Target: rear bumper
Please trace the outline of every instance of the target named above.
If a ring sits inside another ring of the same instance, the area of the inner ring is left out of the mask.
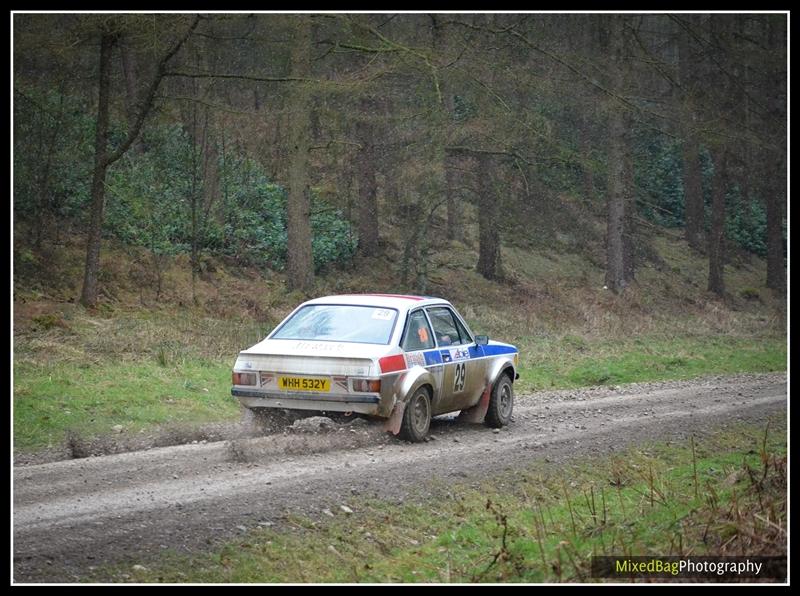
[[[330,395],[322,396],[310,393],[294,393],[289,396],[285,394],[274,395],[258,391],[233,388],[230,393],[239,400],[242,405],[249,408],[268,408],[291,409],[340,412],[355,412],[368,415],[379,416],[380,397],[376,395],[369,395],[357,396],[353,395],[343,396]]]

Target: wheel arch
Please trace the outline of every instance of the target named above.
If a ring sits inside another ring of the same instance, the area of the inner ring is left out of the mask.
[[[516,370],[512,361],[511,358],[503,358],[493,363],[489,370],[489,374],[487,376],[487,386],[492,387],[503,374],[507,374],[512,384],[514,383],[516,376]]]
[[[406,401],[421,387],[426,386],[428,394],[432,406],[437,396],[435,380],[431,372],[422,367],[415,367],[408,370],[405,376],[400,381],[398,388],[396,392],[396,397],[398,401]]]

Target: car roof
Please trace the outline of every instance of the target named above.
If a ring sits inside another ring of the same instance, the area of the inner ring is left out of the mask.
[[[425,296],[390,294],[375,294],[347,294],[326,296],[307,301],[303,305],[312,304],[343,304],[352,305],[373,306],[383,308],[394,308],[399,311],[403,312],[415,307],[436,304],[451,304],[447,301],[440,298]]]

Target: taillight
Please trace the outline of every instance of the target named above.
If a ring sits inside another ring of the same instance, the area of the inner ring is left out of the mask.
[[[232,385],[249,385],[256,386],[256,377],[255,373],[243,373],[234,371],[232,374]]]
[[[353,390],[360,392],[366,392],[379,393],[381,388],[381,381],[378,379],[353,379]]]
[[[382,373],[386,373],[403,370],[407,369],[404,355],[402,354],[389,356],[379,359],[379,365]]]

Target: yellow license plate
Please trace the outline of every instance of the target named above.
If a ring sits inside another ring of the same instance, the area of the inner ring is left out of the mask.
[[[312,378],[306,377],[280,376],[278,379],[278,385],[280,389],[292,391],[305,391],[326,392],[330,392],[330,379]]]

